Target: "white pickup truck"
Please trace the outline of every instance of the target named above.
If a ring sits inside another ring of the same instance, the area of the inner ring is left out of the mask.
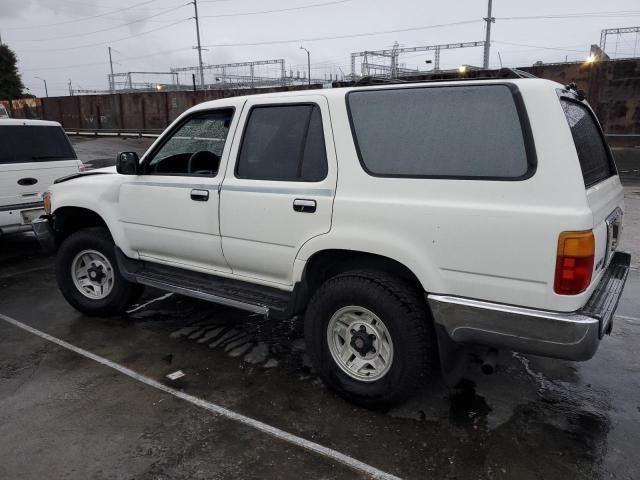
[[[184,112],[139,160],[135,153],[119,153],[117,168],[83,173],[59,180],[44,197],[48,214],[33,225],[43,245],[58,248],[56,270],[61,292],[75,308],[90,315],[107,316],[121,314],[146,285],[236,307],[278,319],[304,315],[306,344],[318,373],[340,394],[363,405],[378,407],[401,402],[438,367],[450,377],[469,344],[573,360],[591,359],[604,335],[611,331],[613,316],[627,276],[630,256],[617,250],[622,227],[623,192],[614,162],[594,113],[577,89],[535,78],[502,78],[490,80],[413,83],[235,97],[204,103]]]

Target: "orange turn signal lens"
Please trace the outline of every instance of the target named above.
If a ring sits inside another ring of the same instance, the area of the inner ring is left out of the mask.
[[[591,281],[593,270],[595,251],[595,239],[592,231],[585,231],[581,232],[562,232],[559,237],[558,243],[555,275],[554,290],[556,293],[566,295],[574,295],[582,292],[587,289]]]
[[[46,214],[49,215],[51,214],[51,196],[50,192],[46,191],[48,192],[44,192],[42,196],[44,208]]]

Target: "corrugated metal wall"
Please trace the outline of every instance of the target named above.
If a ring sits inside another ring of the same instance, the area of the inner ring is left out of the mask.
[[[564,84],[574,82],[584,91],[587,99],[594,109],[608,134],[640,134],[640,59],[631,59],[590,63],[549,65],[534,66],[523,69],[530,72],[539,77],[554,80]]]
[[[91,95],[42,98],[43,117],[48,120],[58,121],[67,129],[103,129],[140,130],[163,129],[183,112],[194,105],[207,101],[233,96],[307,89],[306,85],[294,87],[282,87],[234,90],[217,90],[170,92],[153,92],[106,95]],[[319,88],[322,86],[315,85],[311,88]]]

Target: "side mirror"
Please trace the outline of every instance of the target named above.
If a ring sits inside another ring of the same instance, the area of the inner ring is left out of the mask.
[[[137,175],[139,167],[139,158],[137,152],[122,152],[117,155],[116,162],[116,167],[117,173],[125,175]]]

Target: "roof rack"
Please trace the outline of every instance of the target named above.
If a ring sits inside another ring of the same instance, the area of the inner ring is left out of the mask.
[[[368,75],[370,76],[364,76],[359,79],[355,81],[354,86],[375,85],[381,84],[385,84],[408,83],[412,81],[406,80],[395,78],[397,79],[392,79],[387,77],[383,77]]]
[[[515,68],[502,68],[496,71],[476,70],[472,70],[463,77],[457,76],[452,72],[443,72],[439,74],[429,74],[419,75],[421,78],[414,79],[405,77],[392,79],[387,77],[375,76],[371,75],[362,77],[354,82],[352,86],[361,86],[391,84],[416,83],[460,81],[470,81],[490,79],[514,79],[537,78],[535,75]],[[440,78],[431,78],[436,75]]]
[[[522,78],[537,78],[536,76],[528,72],[519,69],[503,67],[499,71],[498,69],[497,78],[507,78],[511,79]]]

